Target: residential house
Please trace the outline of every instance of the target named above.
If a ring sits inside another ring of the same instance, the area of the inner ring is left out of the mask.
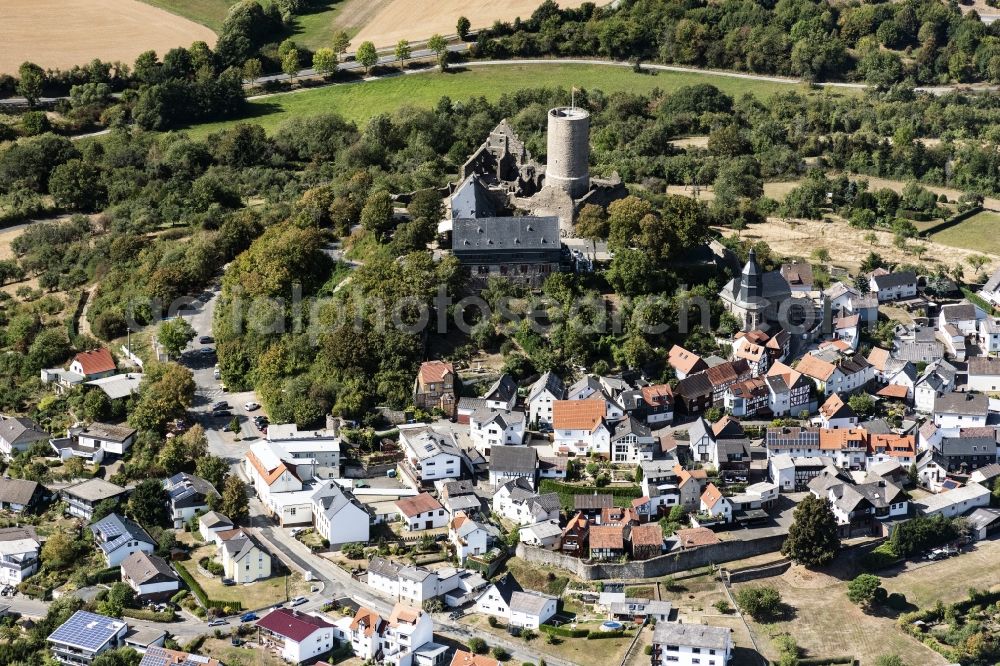
[[[715,388],[706,371],[701,371],[687,376],[678,382],[676,389],[676,393],[679,404],[687,414],[698,414],[713,406]]]
[[[309,661],[318,656],[328,653],[335,647],[334,636],[334,625],[324,617],[287,608],[277,608],[256,621],[264,648],[274,647],[284,660],[294,664],[299,664]]]
[[[630,529],[628,537],[629,541],[630,554],[633,560],[643,560],[660,555],[664,548],[664,539],[662,527],[657,523],[649,523],[643,525],[635,526]]]
[[[122,501],[127,495],[129,491],[122,487],[102,479],[92,478],[64,488],[60,492],[62,499],[67,503],[67,510],[71,515],[90,521],[95,507],[104,500],[112,499]]]
[[[765,433],[764,443],[769,459],[779,455],[798,456],[813,456],[822,455],[822,447],[820,439],[820,429],[813,427],[784,426],[768,428]]]
[[[935,327],[917,325],[910,327],[901,324],[896,327],[893,342],[893,357],[915,363],[931,363],[944,359],[945,345],[939,340],[937,331]]]
[[[222,533],[216,536],[222,539],[219,552],[226,577],[238,584],[249,583],[270,577],[272,570],[271,556],[261,542],[253,535],[237,528],[229,533]]]
[[[522,478],[509,480],[498,488],[492,499],[492,508],[494,513],[520,526],[532,524],[555,519],[558,523],[560,506],[558,493],[537,494],[532,487]]]
[[[1000,305],[1000,269],[996,269],[977,294],[991,304],[995,306]]]
[[[672,422],[674,417],[674,393],[668,384],[645,385],[639,389],[642,399],[633,415],[651,426],[661,424],[668,424]]]
[[[133,589],[137,598],[143,601],[154,601],[161,602],[170,599],[180,588],[180,578],[163,558],[141,551],[136,551],[125,558],[121,563],[121,577],[123,582]]]
[[[109,651],[123,647],[129,628],[127,623],[121,620],[81,610],[78,610],[48,636],[47,641],[49,650],[56,661],[67,666],[88,666],[98,657]]]
[[[797,416],[803,411],[811,412],[811,381],[800,372],[780,362],[774,362],[764,378],[769,391],[768,408],[773,416],[778,417],[788,415]]]
[[[995,490],[996,486],[996,481],[1000,476],[1000,464],[992,463],[979,468],[972,472],[969,477],[969,481],[974,482],[989,488]]]
[[[454,417],[457,402],[457,392],[456,388],[457,378],[453,366],[450,362],[436,360],[422,363],[419,370],[414,384],[413,397],[415,407],[429,411],[436,408],[449,417]]]
[[[688,426],[688,436],[690,451],[693,458],[696,462],[708,462],[715,447],[715,437],[712,429],[704,418],[699,417]]]
[[[978,321],[977,338],[977,342],[983,354],[995,354],[1000,353],[1000,320],[992,316],[987,316]]]
[[[809,482],[808,486],[813,495],[829,502],[837,521],[842,536],[849,537],[872,534],[882,534],[881,521],[904,519],[907,515],[909,508],[907,495],[901,487],[882,479],[869,483],[855,483],[849,475],[830,466]]]
[[[395,503],[401,519],[407,531],[418,531],[445,527],[448,523],[448,515],[438,500],[428,493],[421,493],[415,496],[401,498]]]
[[[464,564],[469,556],[483,555],[488,551],[489,543],[489,535],[484,526],[460,511],[449,523],[449,541],[455,549],[456,555],[460,564]]]
[[[448,648],[433,642],[433,621],[429,614],[416,607],[397,602],[388,618],[384,618],[366,607],[359,608],[353,618],[349,616],[336,621],[335,636],[351,645],[356,657],[373,663],[377,661],[388,666],[435,666],[442,664]]]
[[[484,289],[490,277],[496,277],[538,289],[550,274],[559,272],[562,255],[558,217],[513,216],[472,219],[461,218],[452,220],[452,253],[469,275],[471,285],[477,289]]]
[[[463,511],[470,516],[474,516],[482,512],[483,508],[482,501],[475,492],[475,488],[470,481],[465,480],[461,481],[439,481],[435,484],[438,489],[440,500],[448,512],[450,518],[454,518],[458,511]]]
[[[743,359],[737,359],[708,368],[705,372],[712,386],[712,401],[715,406],[723,404],[725,393],[730,387],[751,377],[750,365]]]
[[[357,500],[349,490],[343,488],[333,480],[326,480],[311,495],[312,515],[316,532],[331,545],[350,543],[365,543],[369,540],[372,517],[367,507]]]
[[[562,400],[553,402],[553,427],[554,431],[553,446],[557,452],[581,456],[585,456],[594,453],[609,455],[611,431],[605,421],[607,414],[607,403],[603,400],[585,400]]]
[[[515,593],[525,591],[511,574],[507,573],[481,591],[476,599],[473,609],[474,612],[495,617],[509,621],[511,610],[511,601]]]
[[[538,461],[537,450],[531,447],[517,446],[500,446],[493,449],[491,453],[489,471],[489,483],[495,487],[504,484],[513,479],[523,479],[531,488],[535,488],[539,465]]]
[[[836,467],[851,470],[861,470],[866,468],[868,464],[870,434],[862,428],[842,428],[838,429],[820,429],[818,433],[819,451],[810,451],[807,455],[818,455],[832,458]],[[884,455],[886,450],[893,450],[888,444],[878,449],[878,456]],[[872,449],[872,456],[876,455],[876,451]]]
[[[726,392],[724,398],[724,406],[727,412],[738,418],[750,418],[761,416],[770,415],[770,401],[772,393],[765,378],[753,378],[733,385]]]
[[[744,483],[748,480],[751,460],[749,440],[744,438],[738,439],[718,438],[711,452],[709,461],[718,471],[720,476],[728,483]]]
[[[666,513],[674,506],[681,504],[682,500],[680,486],[680,478],[675,468],[676,464],[671,458],[667,460],[649,461],[639,463],[643,473],[641,486],[650,517]]]
[[[609,494],[599,494],[595,492],[594,494],[582,494],[574,495],[574,512],[583,512],[583,515],[592,521],[595,521],[599,524],[600,517],[603,510],[614,506],[614,497]]]
[[[100,348],[76,354],[69,367],[70,372],[80,375],[86,380],[92,380],[110,376],[116,373],[116,367],[114,359],[107,348]]]
[[[615,424],[610,440],[611,460],[617,463],[635,463],[652,460],[655,441],[649,428],[630,415]]]
[[[673,370],[678,380],[682,380],[691,375],[708,369],[708,366],[700,356],[683,348],[678,345],[674,345],[669,351],[667,361]]]
[[[948,326],[954,326],[962,337],[977,335],[977,321],[985,315],[975,305],[969,302],[963,302],[957,304],[945,305],[941,307],[938,317],[938,329],[943,331]]]
[[[515,591],[511,596],[509,625],[526,629],[538,630],[540,626],[556,614],[558,601],[556,597],[533,591]]]
[[[661,601],[626,597],[624,600],[612,602],[609,609],[609,619],[632,622],[643,626],[648,620],[654,623],[668,622],[673,612],[672,604],[668,601]]]
[[[295,492],[303,490],[303,482],[312,479],[312,463],[300,465],[282,459],[280,450],[265,441],[260,441],[251,445],[244,458],[244,471],[265,509],[271,515],[277,517],[282,524],[299,522],[295,517],[283,515],[276,510],[277,504],[271,502],[271,495]]]
[[[879,275],[873,274],[869,280],[869,290],[876,294],[879,303],[907,299],[917,296],[917,275],[911,271],[903,271],[901,272],[887,273]]]
[[[36,573],[40,566],[40,559],[41,543],[33,527],[27,527],[0,528],[0,586],[10,585],[15,586]]]
[[[441,432],[422,424],[400,426],[400,444],[404,454],[404,459],[399,465],[404,480],[416,490],[439,479],[460,479],[463,474],[463,454],[451,432],[445,431]]]
[[[732,349],[732,360],[743,360],[748,363],[752,377],[758,377],[766,373],[772,360],[771,356],[766,346],[769,336],[760,329],[748,332],[739,331],[735,334]]]
[[[813,270],[810,264],[803,262],[784,263],[780,268],[780,274],[787,282],[792,293],[810,293],[813,289]]]
[[[950,357],[959,362],[965,361],[967,352],[965,338],[955,325],[947,324],[943,329],[939,330],[936,334],[937,339],[943,343],[945,352]]]
[[[860,314],[846,315],[835,318],[832,323],[832,332],[834,339],[847,343],[851,351],[856,350],[860,339]]]
[[[492,448],[507,446],[518,446],[524,443],[525,427],[525,413],[517,411],[505,411],[486,409],[478,409],[469,414],[470,436],[476,449],[485,456],[490,456]]]
[[[839,396],[841,395],[835,393],[830,396],[819,409],[818,423],[822,428],[829,429],[850,428],[855,427],[858,423],[858,418],[851,407]]]
[[[937,398],[953,391],[956,385],[957,368],[945,360],[939,360],[928,365],[914,384],[914,406],[917,411],[927,414],[934,412]]]
[[[625,525],[593,525],[589,531],[589,537],[590,559],[595,560],[610,560],[625,557]]]
[[[732,521],[733,511],[732,505],[730,502],[714,484],[709,482],[701,496],[700,511],[712,518],[720,518],[727,523]]]
[[[888,462],[895,462],[900,465],[908,467],[916,461],[917,452],[915,439],[914,435],[902,435],[895,433],[873,433],[868,435],[868,443],[866,455],[866,468],[871,469],[876,465]]]
[[[965,392],[951,392],[939,396],[935,399],[933,413],[933,421],[938,427],[943,428],[981,427],[986,425],[989,409],[989,397],[984,394]]]
[[[225,532],[234,529],[234,523],[227,517],[220,513],[213,511],[209,511],[199,517],[199,534],[205,542],[215,541],[215,535],[220,532]]]
[[[108,567],[119,566],[125,558],[136,552],[152,553],[156,547],[156,543],[143,528],[130,519],[117,513],[112,513],[90,526],[95,541],[103,556]]]
[[[658,622],[654,628],[651,659],[652,666],[725,666],[729,663],[734,646],[730,628],[707,625]]]
[[[992,392],[1000,392],[1000,358],[996,358],[984,356],[978,356],[968,359],[968,389],[973,391]]]
[[[722,542],[711,529],[703,527],[697,527],[695,528],[687,528],[676,530],[674,537],[675,547],[681,550],[688,550],[708,545],[714,545]]]
[[[182,472],[167,479],[163,482],[170,507],[170,515],[175,529],[180,529],[195,515],[208,510],[208,497],[219,497],[219,493],[210,482],[197,476]]]
[[[949,518],[963,515],[979,507],[984,507],[990,504],[991,493],[989,489],[975,483],[970,484],[934,494],[913,502],[914,507],[919,515],[929,516],[940,515]]]
[[[620,392],[632,388],[620,380],[611,381],[611,378],[599,377],[595,375],[586,375],[570,386],[567,391],[567,401],[596,401],[605,403],[605,416],[610,422],[622,418],[625,414],[624,409],[618,400]]]
[[[482,655],[471,653],[457,648],[453,656],[450,666],[501,666],[501,662],[494,658],[488,655]]]
[[[759,511],[764,511],[771,508],[779,496],[778,484],[764,481],[748,485],[742,493],[736,494],[727,498],[732,507],[733,519],[738,522],[756,517],[750,514]]]
[[[584,557],[589,550],[589,536],[590,520],[580,512],[578,512],[566,522],[556,546],[559,551],[565,554],[577,557]]]
[[[136,431],[128,427],[94,422],[87,427],[77,426],[70,427],[66,437],[50,439],[50,445],[54,452],[64,461],[74,457],[79,457],[91,462],[100,464],[113,457],[118,457],[124,454],[134,441]]]
[[[543,548],[552,549],[557,547],[563,531],[560,527],[557,520],[547,520],[545,521],[521,527],[519,531],[519,538],[520,542]]]
[[[50,440],[50,435],[30,418],[20,417],[0,417],[0,452],[8,461],[19,453],[26,451],[36,442],[44,442]]]
[[[859,353],[849,358],[834,357],[834,361],[826,360],[815,352],[804,355],[795,369],[815,383],[818,392],[827,395],[838,393],[849,394],[863,387],[874,378],[874,369]]]
[[[943,436],[936,440],[932,448],[934,461],[948,472],[964,475],[997,462],[997,432],[991,428],[970,428],[960,430],[957,436]]]
[[[778,486],[781,492],[800,492],[808,489],[808,483],[825,469],[834,465],[833,459],[827,456],[792,456],[785,454],[769,457],[768,468],[770,480]]]
[[[508,412],[513,410],[517,399],[517,384],[509,374],[503,374],[500,378],[493,383],[487,390],[481,398],[486,401],[486,409],[493,410],[506,411]]]
[[[536,428],[541,424],[552,426],[553,403],[558,400],[565,400],[567,391],[566,387],[561,378],[551,371],[547,371],[531,386],[526,401],[529,424]]]
[[[40,509],[50,496],[49,491],[42,485],[37,482],[24,479],[15,479],[4,477],[0,479],[0,510],[7,511],[14,513],[35,512]]]

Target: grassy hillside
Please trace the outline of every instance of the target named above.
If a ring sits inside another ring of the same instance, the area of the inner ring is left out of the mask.
[[[313,50],[329,44],[336,29],[337,15],[348,0],[317,0],[309,12],[296,17],[294,27],[290,36],[298,43]],[[239,0],[142,0],[142,1],[201,24],[218,33],[230,7]]]
[[[508,65],[472,68],[444,74],[434,71],[382,79],[377,81],[352,83],[271,96],[251,102],[246,118],[262,125],[270,132],[291,116],[304,116],[333,111],[353,121],[363,122],[374,115],[392,111],[406,104],[431,107],[445,94],[457,101],[480,95],[494,101],[504,93],[527,87],[551,87],[599,89],[608,93],[619,91],[647,92],[656,87],[669,91],[688,85],[711,83],[730,95],[739,96],[748,92],[766,98],[778,91],[794,89],[806,92],[806,88],[800,85],[760,82],[743,79],[692,73],[659,72],[655,74],[639,74],[623,67],[560,64],[556,65]],[[194,135],[203,136],[235,121],[197,126],[190,131]],[[827,93],[837,95],[850,94],[838,91]]]

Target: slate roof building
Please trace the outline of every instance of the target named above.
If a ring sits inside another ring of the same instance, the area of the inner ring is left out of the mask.
[[[751,249],[746,263],[740,275],[730,281],[720,292],[724,307],[740,321],[743,329],[748,331],[759,328],[768,322],[777,321],[778,306],[792,295],[787,280],[777,271],[765,272],[758,264],[755,251]]]
[[[46,441],[50,438],[49,434],[30,418],[16,417],[0,418],[0,454],[9,459],[18,453],[25,451],[35,442]]]
[[[47,498],[49,494],[46,488],[37,482],[23,479],[6,478],[0,478],[0,509],[17,513],[34,510]]]
[[[128,627],[127,623],[117,619],[79,610],[47,637],[49,648],[57,661],[68,666],[90,665],[97,657],[106,652],[123,646]]]
[[[121,564],[122,581],[129,585],[133,590],[137,597],[145,601],[165,601],[175,594],[180,586],[180,578],[163,558],[140,551],[137,551],[125,558]]]
[[[464,268],[469,271],[473,286],[484,287],[490,277],[499,277],[534,288],[540,287],[543,281],[552,273],[559,272],[562,255],[562,246],[559,233],[559,221],[557,217],[525,217],[458,218],[453,221],[452,252]]]
[[[112,513],[89,527],[97,544],[109,567],[118,566],[130,555],[139,551],[151,554],[157,545],[143,528],[130,519],[117,513]]]
[[[512,479],[523,478],[533,490],[537,484],[538,459],[536,449],[528,446],[498,446],[491,449],[489,473],[489,482],[496,487]]]

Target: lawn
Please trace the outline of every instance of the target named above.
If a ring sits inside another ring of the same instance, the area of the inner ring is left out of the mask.
[[[217,33],[223,22],[231,5],[235,4],[237,0],[142,0],[146,3],[160,8],[206,26]]]
[[[936,242],[955,247],[995,254],[1000,254],[1000,213],[988,211],[982,211],[955,226],[932,235],[931,239]]]
[[[995,565],[1000,558],[1000,541],[987,540],[976,543],[973,549],[959,556],[936,562],[911,562],[906,570],[891,576],[883,573],[883,586],[891,592],[899,592],[905,594],[909,602],[921,608],[933,606],[939,599],[946,604],[966,599],[969,588],[990,589],[1000,584],[1000,569]]]
[[[659,72],[655,74],[637,74],[629,68],[572,64],[548,65],[506,65],[457,69],[447,74],[429,70],[404,76],[391,76],[375,81],[349,83],[270,96],[251,101],[244,119],[261,125],[270,133],[288,118],[334,112],[361,124],[374,115],[393,111],[405,105],[431,107],[444,95],[458,101],[480,96],[494,101],[504,94],[528,87],[561,87],[567,91],[572,87],[601,90],[607,93],[622,91],[645,93],[657,87],[670,92],[684,86],[708,83],[731,95],[738,96],[748,92],[765,98],[777,92],[793,89],[807,93],[806,87],[790,84],[772,83],[694,73]],[[196,126],[189,132],[201,138],[237,121],[226,121]]]
[[[253,648],[244,646],[238,647],[233,646],[230,639],[224,639],[208,638],[197,652],[204,656],[217,659],[227,666],[285,666],[285,662],[278,656],[267,650],[259,649],[255,643]]]
[[[526,650],[535,653],[542,658],[552,657],[576,664],[594,664],[605,665],[620,664],[633,636],[599,639],[575,638],[561,638],[559,644],[548,644],[544,633],[535,637],[530,641],[510,637],[504,626],[490,627],[485,615],[472,614],[464,616],[461,621],[475,629],[477,635],[483,638],[487,643],[491,645],[489,634],[500,636],[509,640],[522,641]],[[600,625],[599,621],[576,624],[577,629],[597,630]]]

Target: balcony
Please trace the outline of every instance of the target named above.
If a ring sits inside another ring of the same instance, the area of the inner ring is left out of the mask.
[[[6,558],[0,558],[0,568],[8,569],[22,572],[39,564],[39,558],[32,558],[19,561],[10,560]]]

